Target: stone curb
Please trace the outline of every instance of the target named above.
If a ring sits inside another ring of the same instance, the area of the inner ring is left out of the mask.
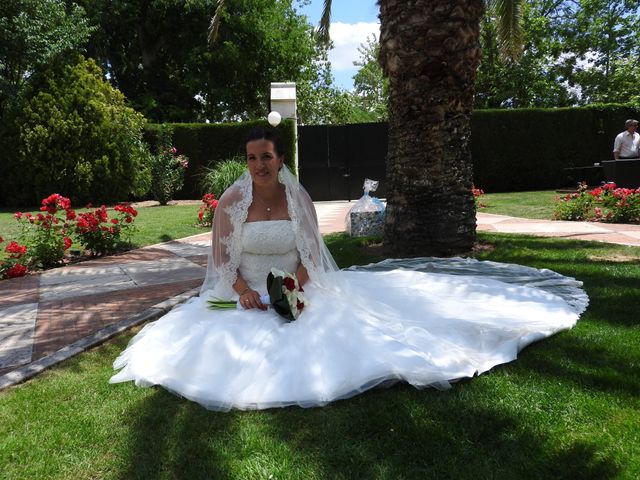
[[[101,344],[119,334],[137,325],[157,319],[179,304],[184,302],[198,295],[199,291],[198,287],[163,301],[131,317],[112,324],[76,341],[52,354],[32,362],[26,365],[11,371],[0,377],[0,391],[12,386],[23,382],[37,375],[46,369]]]

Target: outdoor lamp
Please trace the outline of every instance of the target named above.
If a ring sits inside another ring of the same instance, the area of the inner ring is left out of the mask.
[[[281,120],[281,114],[276,111],[271,111],[268,115],[267,119],[270,125],[274,127],[276,127],[280,124]]]

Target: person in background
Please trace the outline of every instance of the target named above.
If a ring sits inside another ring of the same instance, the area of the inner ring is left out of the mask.
[[[638,125],[638,120],[630,119],[625,122],[625,131],[617,135],[614,142],[613,156],[615,160],[622,159],[637,159],[640,155],[640,135],[636,132]]]

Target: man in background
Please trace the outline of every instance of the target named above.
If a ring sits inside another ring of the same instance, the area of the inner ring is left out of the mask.
[[[640,155],[640,135],[636,131],[638,127],[638,121],[636,120],[630,119],[625,122],[625,131],[617,135],[614,142],[613,156],[615,160],[622,159],[637,159]]]

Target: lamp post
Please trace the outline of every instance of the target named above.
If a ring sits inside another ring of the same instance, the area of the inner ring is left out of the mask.
[[[270,107],[271,111],[268,116],[268,120],[271,125],[275,127],[280,123],[281,119],[292,119],[294,123],[295,144],[294,161],[295,173],[298,174],[298,142],[297,119],[296,90],[296,84],[292,82],[282,83],[273,82],[271,85],[271,96],[270,94],[271,103]]]

